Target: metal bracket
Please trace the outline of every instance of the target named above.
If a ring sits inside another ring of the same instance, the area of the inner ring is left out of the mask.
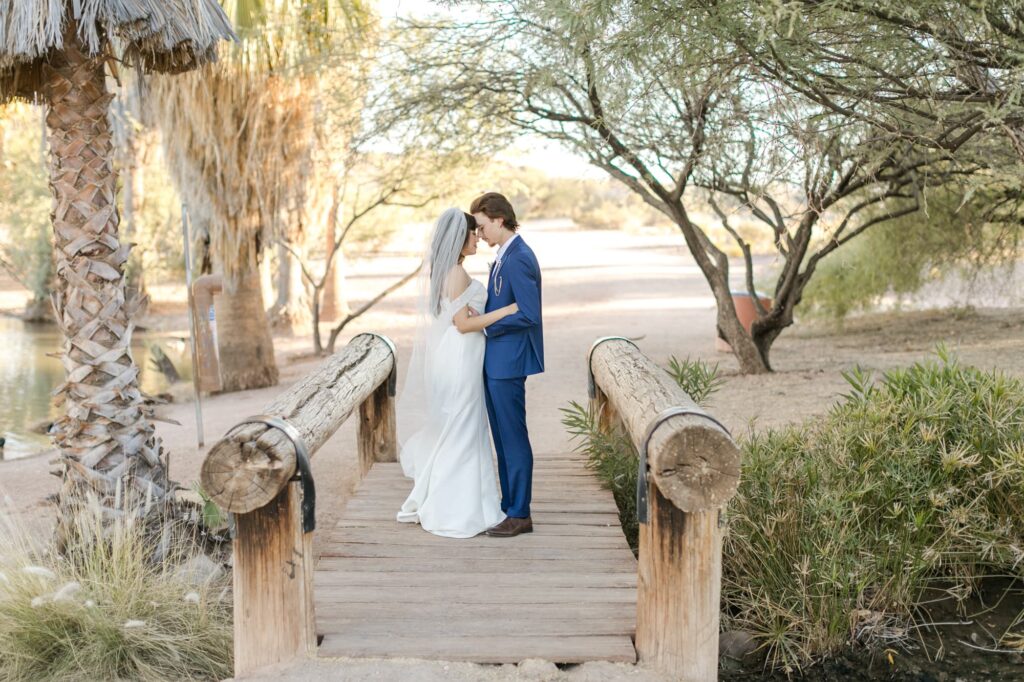
[[[396,346],[392,340],[386,336],[375,332],[364,332],[353,337],[352,341],[362,336],[368,336],[377,338],[384,342],[388,347],[391,353],[393,361],[393,366],[388,378],[388,397],[395,397],[397,393],[397,363],[398,363]]]
[[[690,415],[704,418],[715,424],[731,437],[729,430],[719,421],[699,408],[678,406],[669,408],[659,413],[649,425],[641,442],[639,453],[636,498],[638,522],[645,525],[648,521],[648,503],[647,459],[649,443],[655,431],[666,421],[676,416]]]
[[[607,336],[596,339],[588,352],[587,368],[588,378],[588,395],[590,399],[596,398],[596,385],[592,369],[592,358],[595,350],[602,344],[609,341],[618,340],[624,341],[632,345],[639,351],[639,347],[635,344],[633,340],[626,337],[618,336]]]
[[[296,454],[296,477],[291,480],[300,480],[302,491],[301,509],[302,515],[302,527],[304,533],[312,532],[315,528],[315,516],[316,496],[313,476],[311,471],[309,453],[307,448],[298,429],[283,418],[270,415],[261,414],[248,417],[239,423],[263,423],[282,432],[293,444]]]

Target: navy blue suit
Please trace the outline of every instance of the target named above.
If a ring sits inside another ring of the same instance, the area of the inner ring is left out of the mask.
[[[541,273],[535,254],[520,236],[510,243],[499,264],[492,267],[488,282],[488,296],[485,313],[516,302],[519,311],[485,328],[487,337],[484,364],[486,405],[497,456],[502,499],[501,508],[509,517],[522,518],[529,517],[532,486],[533,455],[527,428],[525,408],[525,378],[544,371],[541,281]]]

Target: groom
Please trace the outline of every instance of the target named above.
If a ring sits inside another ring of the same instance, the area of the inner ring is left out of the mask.
[[[481,236],[491,247],[498,246],[497,258],[491,267],[485,313],[516,302],[519,311],[489,326],[483,331],[487,337],[484,364],[486,406],[496,451],[502,499],[501,507],[507,518],[486,532],[494,537],[510,537],[533,531],[530,510],[532,486],[533,456],[527,428],[525,408],[525,381],[527,376],[544,372],[543,331],[541,308],[541,272],[533,251],[517,233],[518,225],[511,203],[500,193],[488,192],[475,199],[470,210],[478,225]]]

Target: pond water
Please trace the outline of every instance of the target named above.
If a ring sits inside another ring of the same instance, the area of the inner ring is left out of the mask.
[[[52,392],[64,379],[64,369],[57,355],[63,337],[55,325],[27,324],[18,319],[0,316],[0,347],[3,357],[0,367],[0,433],[6,440],[0,459],[13,459],[33,455],[52,447],[50,436],[32,431],[34,426],[59,416],[60,410],[53,406]],[[180,339],[166,336],[150,336],[136,333],[132,345],[133,355],[140,368],[141,389],[151,396],[167,391],[169,384],[164,375],[152,366],[151,346],[159,345],[171,360],[184,381],[191,380],[191,363],[187,344]]]

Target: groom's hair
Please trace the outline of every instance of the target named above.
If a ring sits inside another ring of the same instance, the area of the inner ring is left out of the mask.
[[[488,192],[473,200],[469,213],[483,213],[492,219],[501,218],[505,228],[515,232],[519,225],[517,221],[513,207],[507,198],[498,192]]]

